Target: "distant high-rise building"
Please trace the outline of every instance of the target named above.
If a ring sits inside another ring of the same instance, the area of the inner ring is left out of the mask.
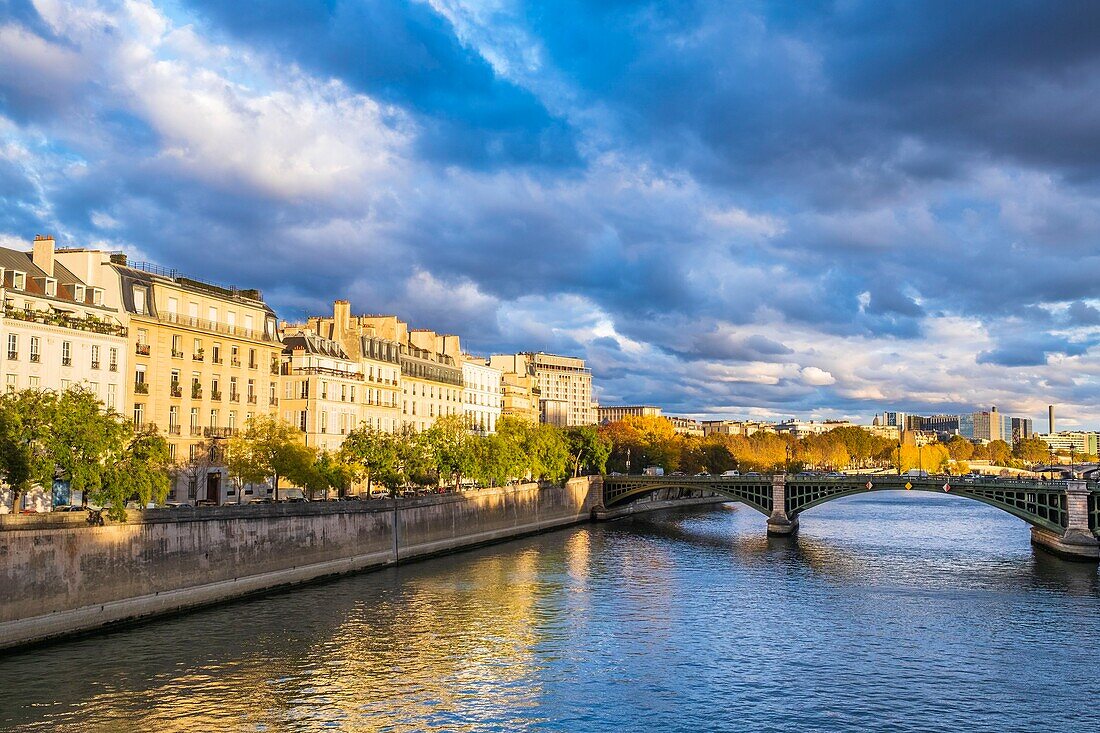
[[[1013,417],[1011,421],[1010,433],[1013,444],[1019,443],[1020,441],[1028,439],[1033,436],[1032,420],[1029,418],[1017,418]]]
[[[1053,434],[1056,432],[1055,423],[1055,409],[1053,404],[1048,406],[1048,434]]]
[[[960,417],[956,415],[937,414],[924,419],[923,429],[933,431],[939,434],[951,435],[960,433]]]
[[[967,438],[971,440],[975,439],[975,416],[972,412],[967,414],[961,414],[957,416],[958,426],[958,434],[963,437]]]
[[[662,411],[660,407],[644,405],[614,406],[606,406],[602,405],[598,407],[598,420],[601,424],[607,422],[616,422],[628,416],[655,417],[662,417]]]

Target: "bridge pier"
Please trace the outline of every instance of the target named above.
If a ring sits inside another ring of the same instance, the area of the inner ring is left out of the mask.
[[[788,517],[786,510],[785,488],[786,478],[785,473],[772,476],[772,512],[767,521],[767,535],[772,536],[789,536],[798,530],[798,517]]]
[[[1031,531],[1031,540],[1032,544],[1067,559],[1094,562],[1100,560],[1100,544],[1090,528],[1088,518],[1088,504],[1089,490],[1085,481],[1072,480],[1067,482],[1065,491],[1067,499],[1067,529],[1060,535],[1043,528],[1032,526]]]

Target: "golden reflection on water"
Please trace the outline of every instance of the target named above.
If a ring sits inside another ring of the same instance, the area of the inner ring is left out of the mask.
[[[277,596],[268,600],[300,614],[287,626],[289,637],[262,639],[255,651],[237,659],[220,658],[162,680],[151,679],[139,695],[110,687],[86,702],[99,711],[91,728],[83,725],[80,730],[191,731],[312,729],[414,731],[433,726],[462,732],[482,729],[480,722],[491,714],[498,722],[501,710],[515,711],[517,724],[529,725],[541,692],[533,648],[540,641],[539,628],[555,621],[538,608],[539,596],[558,591],[553,565],[560,565],[562,580],[584,579],[588,548],[587,532],[577,532],[559,552],[544,553],[538,546],[455,563],[448,573],[430,573],[415,565],[404,568],[378,598],[336,599],[328,605],[325,591],[340,585],[318,586],[296,592],[309,594],[321,618],[340,618],[330,629],[317,623],[301,603],[281,603],[292,596]],[[227,616],[230,607],[210,615]]]

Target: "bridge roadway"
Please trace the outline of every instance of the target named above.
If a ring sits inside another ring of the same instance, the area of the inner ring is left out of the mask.
[[[739,476],[651,476],[631,475],[605,476],[603,484],[603,506],[608,509],[630,502],[659,490],[677,488],[695,491],[709,491],[744,504],[766,515],[768,534],[789,535],[797,530],[799,514],[829,500],[872,491],[908,490],[943,493],[976,500],[1006,511],[1031,525],[1032,543],[1071,559],[1094,561],[1100,560],[1100,484],[1080,480],[1044,481],[939,476],[915,477],[884,474],[856,474],[834,477],[803,474],[776,474]]]

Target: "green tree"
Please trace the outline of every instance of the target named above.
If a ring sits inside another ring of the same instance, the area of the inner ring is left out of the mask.
[[[108,516],[118,520],[126,518],[125,503],[131,499],[137,500],[143,507],[150,503],[164,503],[170,489],[172,464],[167,440],[153,428],[139,432],[131,437],[124,449],[109,462],[103,474],[99,489],[93,491],[91,497],[94,502],[108,508]]]
[[[606,470],[607,463],[612,448],[610,440],[600,434],[599,430],[594,426],[575,426],[566,430],[565,436],[567,443],[573,477],[579,476],[582,469],[587,469],[602,475]]]
[[[52,486],[55,474],[55,462],[52,454],[53,430],[57,408],[57,396],[53,393],[34,390],[24,390],[16,392],[8,392],[0,396],[0,478],[10,487],[12,495],[12,512],[19,512],[20,497],[35,485]]]
[[[113,411],[104,411],[101,403],[89,392],[76,387],[58,394],[50,447],[58,477],[69,482],[71,490],[93,497],[99,496],[103,490],[103,484],[109,465],[122,460],[124,452],[133,435],[132,424]]]
[[[466,421],[461,415],[439,417],[423,435],[436,470],[439,476],[453,480],[456,489],[460,486],[463,475],[473,471],[475,455],[473,448],[473,437],[469,434]]]
[[[994,440],[988,444],[987,448],[989,455],[989,459],[993,465],[1007,465],[1011,456],[1011,447],[1005,440]]]
[[[373,480],[378,480],[392,489],[399,484],[399,465],[397,439],[394,435],[374,428],[364,423],[347,435],[340,449],[345,461],[352,469],[356,476],[367,480],[367,491],[369,496]],[[388,482],[384,477],[391,477]]]
[[[354,470],[343,458],[341,454],[322,451],[316,458],[313,464],[303,477],[303,486],[310,491],[310,498],[314,498],[319,491],[327,501],[331,490],[336,490],[339,496],[344,496],[354,477]]]
[[[974,456],[974,444],[967,439],[959,435],[955,435],[945,444],[948,450],[952,459],[956,461],[966,461],[970,459]]]
[[[271,478],[274,499],[278,501],[280,480],[284,478],[298,485],[305,485],[315,477],[311,474],[315,458],[315,451],[301,443],[299,431],[295,426],[275,416],[260,414],[249,420],[242,431],[230,439],[227,449],[227,464],[232,475],[238,476],[246,483],[259,483]]]

